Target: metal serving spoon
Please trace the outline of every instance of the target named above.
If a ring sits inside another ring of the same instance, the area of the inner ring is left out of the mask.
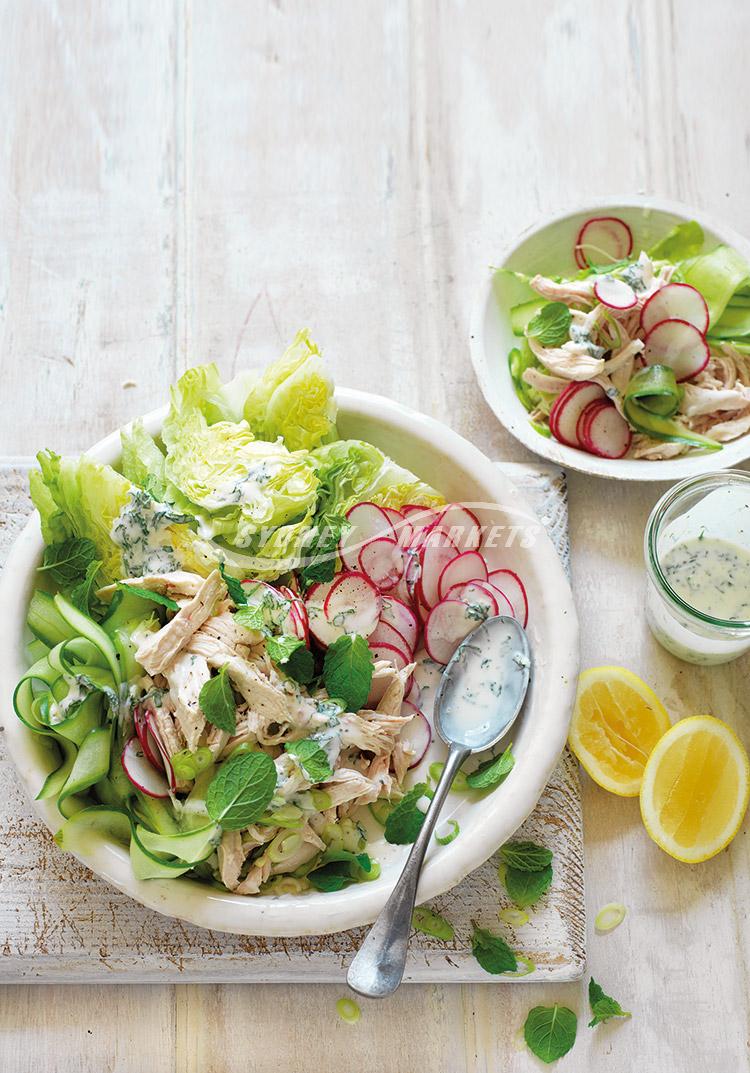
[[[526,632],[514,618],[499,616],[487,620],[464,639],[445,668],[435,699],[434,726],[441,738],[449,747],[448,757],[420,831],[393,891],[349,967],[346,981],[353,990],[366,997],[383,997],[395,991],[403,978],[412,916],[423,859],[440,811],[455,776],[468,755],[493,747],[515,722],[525,699],[530,677],[531,660]]]

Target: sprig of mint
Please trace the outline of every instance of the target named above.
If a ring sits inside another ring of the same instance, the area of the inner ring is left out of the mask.
[[[91,614],[92,604],[97,575],[103,564],[102,560],[94,559],[87,566],[84,578],[71,590],[70,595],[71,603],[86,615]],[[100,611],[101,607],[100,601],[96,601]]]
[[[452,940],[455,934],[453,925],[441,915],[434,912],[425,906],[419,906],[414,909],[412,916],[412,926],[415,931],[446,941]]]
[[[318,783],[330,778],[334,773],[325,750],[321,746],[319,742],[313,738],[308,738],[285,743],[285,751],[297,758],[304,773],[311,783]]]
[[[210,817],[227,830],[240,830],[254,823],[263,815],[275,792],[277,779],[276,767],[270,756],[262,752],[234,754],[222,764],[208,787],[206,798],[206,809]]]
[[[211,678],[202,686],[199,696],[199,705],[207,721],[222,730],[231,734],[236,733],[236,704],[233,691],[229,679],[227,667],[223,666],[219,671],[217,675]]]
[[[38,568],[38,572],[48,572],[54,581],[61,586],[67,586],[75,584],[84,579],[89,565],[96,557],[96,546],[90,539],[72,537],[44,548],[43,564]]]
[[[429,791],[428,783],[419,783],[406,793],[387,816],[384,833],[386,841],[392,844],[410,844],[415,841],[421,829],[425,814],[417,806],[417,802]]]
[[[472,938],[472,953],[482,968],[490,974],[497,975],[507,972],[515,972],[518,966],[515,954],[504,940],[487,930],[475,926]]]
[[[543,347],[556,347],[568,340],[572,318],[571,310],[563,302],[551,302],[540,309],[530,320],[526,329],[526,335],[535,338]]]
[[[314,583],[328,582],[332,580],[335,574],[337,562],[337,549],[342,532],[348,524],[345,518],[337,515],[325,515],[317,520],[309,542],[305,549],[305,562],[300,571],[300,578],[306,589]]]
[[[116,587],[124,592],[128,592],[140,598],[160,605],[174,611],[179,610],[179,603],[170,597],[143,587],[127,584],[121,581],[116,581]]]
[[[326,690],[330,697],[342,698],[348,711],[356,712],[363,708],[370,690],[373,672],[373,655],[364,637],[354,634],[344,634],[331,644],[326,651],[323,668],[323,679]]]
[[[512,841],[503,845],[500,850],[501,857],[508,866],[523,872],[532,872],[541,871],[552,862],[553,856],[552,851],[531,841]]]
[[[328,850],[324,854],[318,867],[307,873],[307,878],[311,885],[317,889],[326,892],[338,891],[351,884],[358,881],[372,871],[372,862],[368,854],[364,853],[355,854],[345,850],[332,851]]]
[[[509,745],[503,753],[484,762],[466,777],[467,784],[473,789],[483,790],[493,788],[503,782],[514,766],[515,760],[512,753],[512,745]]]
[[[266,641],[266,651],[273,662],[282,669],[285,674],[299,683],[305,685],[309,684],[315,676],[315,665],[313,655],[302,639],[288,635],[277,637],[269,636]]]
[[[525,908],[536,903],[551,885],[553,877],[553,871],[550,864],[542,869],[534,872],[524,871],[509,866],[505,871],[504,882],[508,895],[518,908]]]
[[[236,623],[246,629],[266,633],[265,611],[262,604],[246,605],[246,604],[237,608],[233,616]]]
[[[230,597],[237,608],[246,605],[247,601],[245,593],[241,583],[236,579],[227,573],[223,563],[219,565],[220,574],[227,588]]]
[[[568,1008],[556,1004],[551,1007],[537,1006],[530,1010],[524,1025],[524,1037],[527,1045],[534,1055],[549,1065],[569,1052],[575,1043],[577,1031],[577,1018],[575,1013]]]
[[[629,1012],[623,1010],[618,1002],[604,992],[602,988],[592,977],[590,981],[588,991],[591,1010],[594,1016],[587,1026],[593,1028],[598,1024],[607,1022],[611,1017],[629,1018],[633,1015]]]

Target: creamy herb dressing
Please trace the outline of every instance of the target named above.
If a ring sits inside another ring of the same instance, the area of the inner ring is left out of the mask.
[[[174,523],[186,522],[186,518],[167,505],[156,501],[146,492],[140,489],[133,489],[127,502],[114,522],[110,535],[114,543],[122,548],[123,576],[138,577],[148,574],[166,573],[179,569],[180,565],[169,539],[168,527]]]
[[[675,545],[663,558],[662,569],[670,586],[691,607],[714,618],[737,622],[750,621],[750,553],[745,549],[722,539],[701,535]]]
[[[79,705],[90,694],[91,689],[82,677],[76,677],[71,683],[67,695],[59,701],[50,705],[49,720],[51,725],[59,724],[67,718],[72,708]]]

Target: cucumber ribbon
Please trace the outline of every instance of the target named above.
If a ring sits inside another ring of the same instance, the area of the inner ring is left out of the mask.
[[[721,450],[721,444],[707,437],[690,431],[673,418],[679,406],[684,390],[677,384],[673,370],[669,366],[656,364],[643,369],[631,379],[624,396],[623,405],[626,418],[637,431],[661,440],[673,442],[684,442],[712,451]]]

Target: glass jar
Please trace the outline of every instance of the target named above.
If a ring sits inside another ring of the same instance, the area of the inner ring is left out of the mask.
[[[672,488],[656,504],[645,528],[644,551],[647,574],[646,619],[657,642],[683,661],[705,665],[728,662],[750,650],[750,475],[736,469],[686,479]]]

